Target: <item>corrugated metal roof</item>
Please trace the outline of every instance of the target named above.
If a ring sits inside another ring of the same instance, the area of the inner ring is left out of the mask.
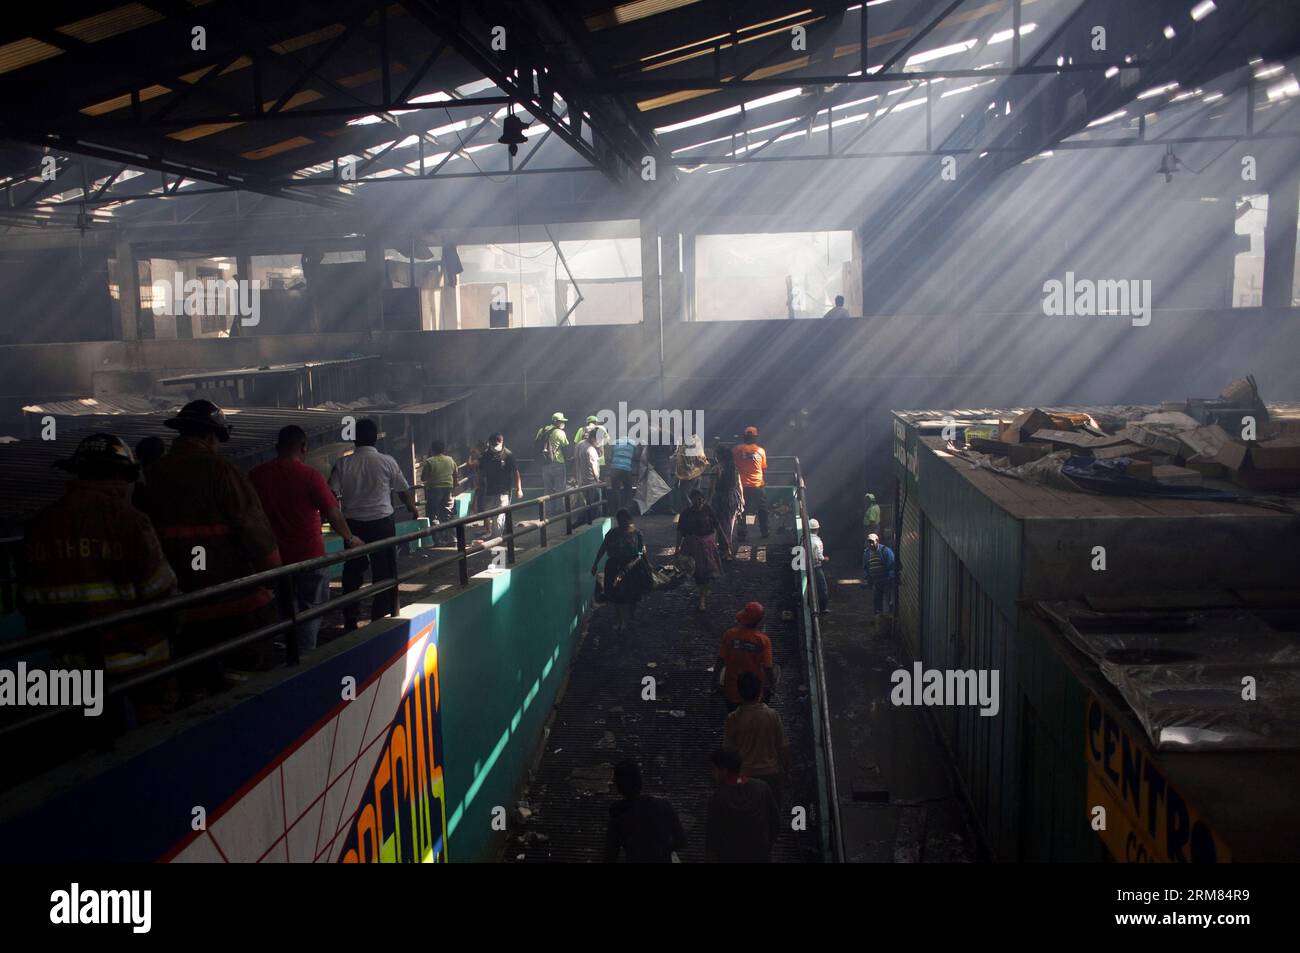
[[[146,415],[172,411],[180,405],[175,400],[168,398],[156,398],[123,395],[112,398],[80,398],[27,405],[22,408],[23,412],[34,415],[52,415],[56,417]]]
[[[380,360],[380,355],[363,355],[345,358],[240,368],[222,369],[198,372],[159,379],[157,383],[165,385],[172,385],[215,380],[222,380],[237,377],[251,377],[298,373],[305,370]]]

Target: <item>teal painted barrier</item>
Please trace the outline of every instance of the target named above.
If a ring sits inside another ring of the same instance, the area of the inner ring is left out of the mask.
[[[403,607],[401,619],[384,619],[309,655],[304,666],[255,674],[240,692],[217,697],[208,716],[152,724],[89,772],[76,763],[8,791],[0,809],[0,862],[213,861],[474,861],[493,857],[492,808],[507,807],[523,780],[565,675],[595,586],[589,569],[610,521],[603,519],[567,538],[560,526],[549,547],[529,550],[511,568],[481,575],[440,603],[414,603]],[[204,806],[207,827],[196,832],[191,825],[193,805]]]
[[[494,807],[509,809],[536,747],[568,667],[585,612],[591,607],[594,589],[590,568],[610,521],[601,518],[592,528],[576,532],[573,538],[525,553],[517,564],[446,600],[439,608],[439,667],[441,678],[449,842],[452,861],[485,860],[492,856],[492,816]]]

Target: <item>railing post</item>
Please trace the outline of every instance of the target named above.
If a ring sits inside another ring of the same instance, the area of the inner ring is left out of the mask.
[[[572,536],[573,531],[572,506],[572,500],[571,491],[566,487],[564,494],[566,535]]]
[[[507,560],[508,565],[515,563],[515,542],[514,535],[513,506],[509,506],[504,513],[504,533],[506,542]]]
[[[299,648],[297,642],[297,628],[298,614],[292,576],[284,576],[277,585],[280,621],[285,621],[286,615],[294,624],[293,628],[289,629],[285,641],[287,661],[287,666],[294,666],[300,663]]]
[[[539,543],[540,547],[547,547],[547,526],[546,503],[545,499],[539,500],[539,518],[540,522],[539,531]]]
[[[395,545],[390,549],[391,557],[391,564],[393,568],[392,608],[391,617],[397,617],[400,613],[400,583],[398,579],[398,567],[399,547]]]
[[[469,581],[468,566],[466,552],[465,523],[460,523],[455,527],[456,539],[456,545],[459,558],[458,565],[460,584],[467,587]]]

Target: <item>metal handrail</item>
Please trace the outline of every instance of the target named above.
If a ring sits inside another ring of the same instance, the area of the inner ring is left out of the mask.
[[[571,498],[593,489],[606,489],[608,484],[600,481],[486,510],[400,535],[269,570],[164,599],[107,616],[0,645],[0,659],[98,631],[156,616],[171,614],[229,594],[257,587],[284,589],[295,576],[455,530],[457,552],[395,574],[392,578],[366,584],[354,591],[299,613],[294,598],[278,598],[280,620],[129,677],[114,681],[105,687],[105,695],[116,695],[273,636],[348,605],[392,590],[397,591],[402,582],[455,563],[460,563],[459,583],[469,585],[468,559],[492,552],[504,541],[508,565],[515,562],[515,538],[538,531],[541,547],[548,545],[546,527],[564,521],[566,535],[572,535],[575,523],[586,512],[605,505],[604,499],[574,507]],[[467,545],[465,527],[505,514],[505,532],[482,540],[477,547]],[[26,719],[0,727],[0,735],[17,731],[70,710],[72,706],[53,707]],[[288,667],[300,663],[296,638],[285,639]],[[537,508],[538,519],[515,522],[514,514],[523,508]],[[563,500],[564,512],[548,517],[547,503]],[[393,616],[400,612],[400,600],[394,599]]]
[[[817,695],[828,790],[827,795],[831,826],[831,844],[835,862],[844,863],[845,855],[831,729],[831,724],[819,620],[820,606],[816,590],[812,557],[811,534],[806,499],[806,486],[798,456],[794,458],[795,472],[795,491],[800,523],[800,544],[803,548],[810,617],[810,632],[811,654],[819,690]]]

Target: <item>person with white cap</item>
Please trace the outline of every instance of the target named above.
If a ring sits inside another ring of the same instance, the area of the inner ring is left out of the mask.
[[[610,440],[610,435],[599,416],[593,414],[587,416],[583,424],[575,430],[571,442],[575,446],[585,438],[590,436],[592,445],[599,451],[599,462],[602,466],[606,464],[605,447]],[[594,434],[590,432],[595,428]]]
[[[866,578],[866,584],[873,589],[873,608],[877,615],[883,613],[890,588],[895,575],[895,555],[892,549],[882,544],[878,535],[872,532],[868,537],[863,559],[863,568]]]
[[[817,603],[821,613],[826,614],[830,613],[829,602],[829,587],[822,566],[828,559],[825,554],[824,542],[818,534],[820,527],[819,521],[814,518],[809,520],[809,535],[811,552],[808,554],[813,573],[817,596]]]

